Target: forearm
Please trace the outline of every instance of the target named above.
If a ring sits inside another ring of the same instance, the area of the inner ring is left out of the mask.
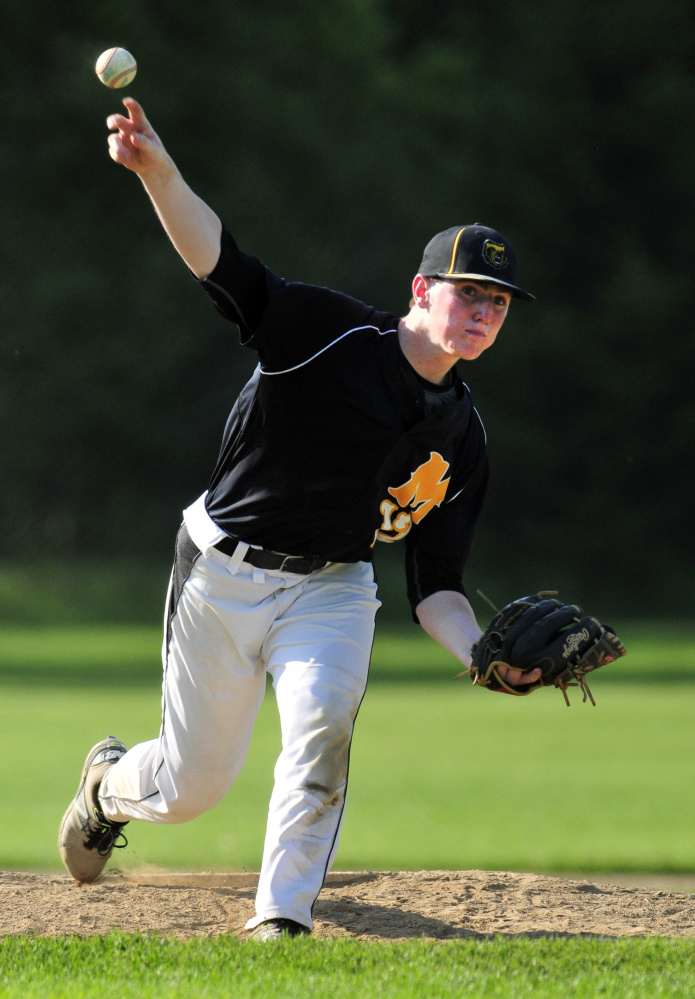
[[[133,98],[125,98],[124,103],[129,115],[113,114],[106,120],[111,133],[108,139],[110,156],[115,161],[138,175],[149,195],[160,219],[175,248],[196,277],[205,278],[212,272],[219,258],[222,226],[217,216],[185,183],[173,161],[147,119],[141,106]]]
[[[204,201],[196,195],[184,180],[171,160],[164,169],[151,173],[142,173],[140,177],[161,222],[174,247],[195,276],[199,278],[207,277],[214,269],[219,257],[222,226],[220,219]]]
[[[471,662],[471,646],[479,638],[481,631],[476,621],[472,607],[466,597],[460,593],[448,590],[435,592],[423,600],[416,608],[417,617],[425,631],[436,641],[449,651],[468,667]]]

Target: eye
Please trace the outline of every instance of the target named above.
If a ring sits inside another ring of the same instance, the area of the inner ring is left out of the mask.
[[[494,299],[494,305],[499,308],[507,308],[509,303],[508,297],[501,295],[497,295]]]
[[[460,290],[461,294],[467,297],[474,298],[478,293],[478,289],[473,285],[463,285]]]

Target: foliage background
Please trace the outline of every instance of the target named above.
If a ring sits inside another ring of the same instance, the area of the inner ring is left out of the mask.
[[[99,565],[122,571],[130,617],[157,617],[180,510],[205,488],[230,404],[254,363],[190,278],[167,243],[136,179],[110,162],[103,119],[119,106],[120,96],[99,85],[91,69],[101,50],[118,43],[136,54],[140,73],[129,91],[141,101],[190,184],[218,211],[243,246],[288,278],[328,284],[401,314],[424,244],[435,231],[478,220],[502,229],[518,249],[521,282],[539,297],[534,306],[516,302],[498,346],[464,373],[489,432],[493,477],[468,580],[502,602],[519,591],[556,585],[600,614],[691,614],[694,498],[688,476],[695,437],[693,305],[694,23],[686,0],[609,0],[599,5],[566,0],[476,0],[460,6],[437,0],[298,0],[292,5],[260,0],[208,0],[203,9],[177,0],[6,1],[0,37],[0,82],[6,98],[0,151],[3,215],[0,267],[0,518],[0,596],[33,573],[65,598]],[[382,553],[389,582],[394,552]],[[21,613],[41,617],[43,606]]]

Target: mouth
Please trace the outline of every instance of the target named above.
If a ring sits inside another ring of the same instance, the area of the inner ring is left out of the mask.
[[[463,356],[474,352],[476,356],[482,350],[489,346],[487,334],[478,328],[468,327],[464,327],[450,337],[448,344],[450,350],[454,353],[459,353]]]

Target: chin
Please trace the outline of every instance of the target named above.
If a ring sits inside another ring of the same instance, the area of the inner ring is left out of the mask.
[[[485,348],[481,346],[478,349],[470,348],[466,350],[458,351],[455,356],[456,356],[457,360],[470,361],[477,359],[483,352]]]
[[[464,343],[452,344],[449,345],[449,352],[458,359],[465,360],[474,360],[490,345],[485,341],[474,341],[468,340]]]

